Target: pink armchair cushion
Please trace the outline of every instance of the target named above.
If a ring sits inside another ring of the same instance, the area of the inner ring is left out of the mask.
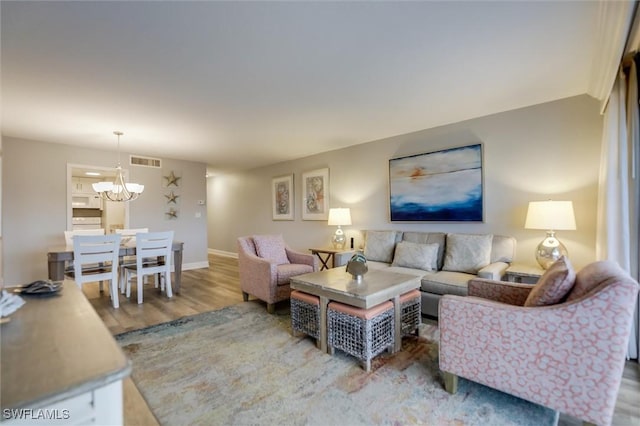
[[[313,272],[314,270],[313,266],[304,264],[282,264],[277,267],[277,286],[288,285],[291,277],[304,274]]]
[[[507,282],[476,278],[468,281],[468,296],[478,297],[516,306],[523,306],[532,289],[531,285],[527,284]]]
[[[556,304],[562,301],[571,290],[574,285],[576,277],[574,269],[566,256],[563,256],[546,270],[538,282],[531,291],[525,302],[524,307],[530,307],[552,305]]]
[[[590,264],[581,269],[576,275],[575,283],[567,297],[567,301],[571,301],[579,298],[586,294],[610,277],[618,275],[623,272],[616,262],[610,261],[599,261]]]
[[[290,262],[287,256],[285,248],[285,243],[282,235],[255,235],[253,238],[257,255],[262,258],[270,261],[278,265],[289,264]]]

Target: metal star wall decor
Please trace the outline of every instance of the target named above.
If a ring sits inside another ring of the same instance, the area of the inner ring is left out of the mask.
[[[167,198],[167,204],[172,204],[170,203],[176,204],[180,195],[176,194],[172,191],[170,193],[165,195],[165,198]]]
[[[175,175],[174,171],[171,171],[169,175],[164,177],[166,180],[167,187],[173,185],[176,187],[180,186],[179,185],[179,181],[181,177]]]
[[[177,219],[178,217],[178,211],[172,208],[167,212],[165,214],[168,219]]]

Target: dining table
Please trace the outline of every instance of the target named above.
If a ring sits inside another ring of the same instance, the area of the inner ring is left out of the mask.
[[[74,260],[73,245],[50,247],[47,254],[48,260],[48,276],[50,280],[57,281],[64,280],[65,264]],[[174,276],[172,281],[173,291],[180,294],[181,280],[183,250],[184,242],[174,241],[172,245],[174,268]],[[128,241],[120,245],[119,257],[132,256],[136,256],[136,248],[135,241]]]

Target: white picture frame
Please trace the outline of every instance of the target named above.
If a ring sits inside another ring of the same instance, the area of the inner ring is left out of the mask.
[[[302,174],[302,220],[328,220],[329,208],[329,168],[322,168],[307,172]]]
[[[274,177],[272,180],[271,190],[272,204],[272,220],[294,220],[294,178],[293,173],[289,175]]]

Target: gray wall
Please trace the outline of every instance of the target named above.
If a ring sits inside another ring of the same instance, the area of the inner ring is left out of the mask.
[[[535,265],[534,250],[544,236],[544,231],[523,229],[529,200],[573,200],[577,225],[577,231],[559,231],[557,235],[566,245],[575,267],[580,267],[595,259],[595,238],[596,208],[601,136],[603,119],[599,114],[597,101],[584,95],[376,141],[240,173],[216,176],[207,180],[208,207],[209,249],[236,253],[236,237],[260,233],[281,233],[291,247],[306,251],[309,247],[329,246],[334,229],[322,221],[302,221],[301,216],[301,176],[303,172],[325,167],[330,168],[330,207],[351,207],[353,225],[344,229],[348,237],[355,237],[357,247],[362,243],[361,229],[389,229],[501,234],[515,236],[518,241],[517,262]],[[479,223],[393,223],[389,221],[388,159],[471,144],[483,143],[484,170],[485,222]],[[271,178],[294,173],[295,201],[295,221],[273,221],[271,217]]]
[[[63,231],[67,228],[67,163],[112,167],[116,166],[117,154],[113,151],[102,151],[74,146],[17,139],[4,136],[2,148],[2,180],[3,184],[2,201],[2,222],[4,283],[8,285],[23,283],[47,276],[47,247],[64,245]],[[145,184],[145,190],[139,199],[129,203],[129,227],[149,227],[151,231],[175,230],[175,240],[184,241],[184,268],[207,267],[207,237],[206,206],[197,205],[197,200],[206,200],[206,166],[202,163],[166,159],[162,159],[162,169],[126,166],[129,153],[122,152],[123,167],[129,169],[130,181]],[[175,192],[181,195],[179,207],[180,213],[178,220],[165,219],[166,202],[162,176],[172,171],[182,175],[180,188]],[[196,219],[196,213],[200,213],[201,217]]]

